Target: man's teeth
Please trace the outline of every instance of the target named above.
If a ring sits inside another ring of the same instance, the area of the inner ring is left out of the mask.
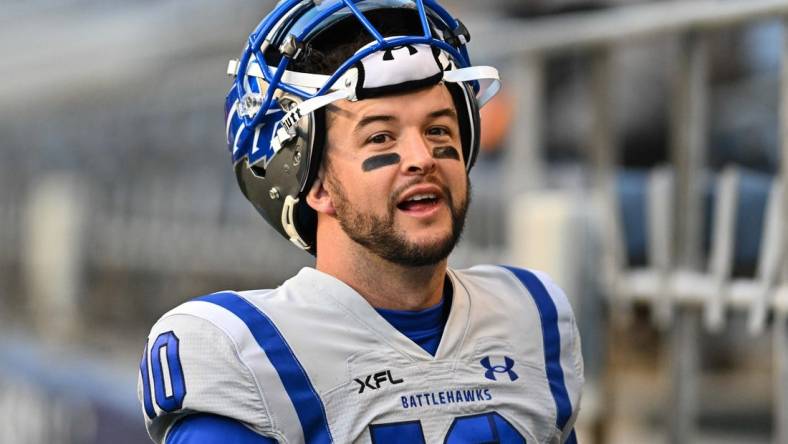
[[[421,195],[416,195],[408,199],[408,201],[418,201],[430,199],[436,199],[436,196],[433,194],[419,194]]]

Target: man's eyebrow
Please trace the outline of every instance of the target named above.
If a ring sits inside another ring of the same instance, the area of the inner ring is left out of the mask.
[[[429,116],[430,118],[435,119],[441,117],[448,117],[456,119],[458,118],[456,111],[452,108],[445,108],[430,113]]]
[[[354,128],[352,132],[358,132],[366,126],[376,122],[388,122],[396,120],[395,116],[389,115],[369,115],[371,116],[366,116],[359,120],[359,121]]]
[[[354,127],[353,132],[358,132],[364,128],[364,127],[376,122],[389,122],[397,120],[393,115],[372,115],[363,117]],[[439,109],[428,114],[429,119],[436,119],[442,117],[447,117],[457,119],[458,117],[456,111],[452,108]]]

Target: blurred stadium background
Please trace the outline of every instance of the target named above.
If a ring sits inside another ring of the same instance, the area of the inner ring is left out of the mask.
[[[471,29],[473,60],[501,67],[505,92],[484,114],[484,152],[472,174],[475,193],[466,235],[452,262],[455,267],[484,262],[510,263],[548,270],[568,292],[581,325],[588,383],[578,427],[583,443],[788,443],[788,362],[785,198],[779,180],[786,172],[788,75],[782,70],[788,0],[648,1],[626,0],[443,0]],[[0,392],[0,443],[148,443],[136,397],[137,366],[148,328],[166,310],[194,296],[219,290],[272,287],[312,261],[269,230],[236,189],[223,142],[223,97],[229,84],[224,67],[273,0],[103,0],[5,0],[0,8]]]

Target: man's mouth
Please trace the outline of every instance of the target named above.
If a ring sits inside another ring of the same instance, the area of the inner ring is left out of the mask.
[[[397,204],[397,208],[404,211],[412,211],[417,212],[431,209],[440,202],[440,196],[435,193],[420,193],[410,197]]]

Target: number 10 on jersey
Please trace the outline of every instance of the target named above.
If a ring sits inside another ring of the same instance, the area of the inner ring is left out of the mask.
[[[174,332],[170,331],[159,335],[149,350],[147,341],[140,365],[140,369],[142,384],[144,409],[149,418],[153,419],[156,415],[151,394],[151,385],[153,389],[155,402],[162,411],[171,412],[181,408],[186,392],[185,381],[179,355],[179,341]]]

